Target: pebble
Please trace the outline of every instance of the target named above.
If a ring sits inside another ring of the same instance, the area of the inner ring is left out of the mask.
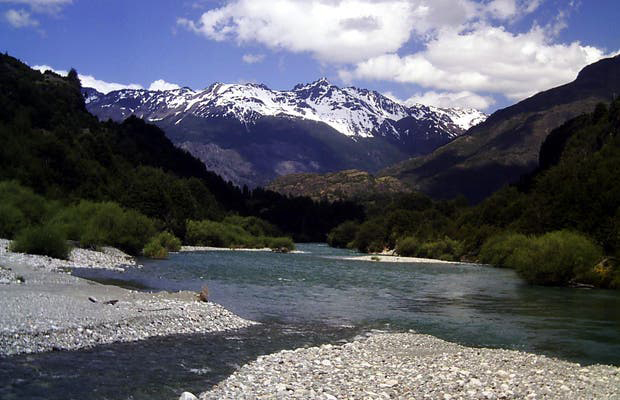
[[[237,316],[217,304],[198,301],[194,293],[141,293],[111,286],[101,285],[64,273],[63,267],[78,265],[90,268],[120,268],[121,263],[136,265],[133,259],[118,250],[109,248],[104,253],[74,248],[71,261],[57,260],[42,256],[14,253],[7,251],[9,240],[0,239],[0,265],[8,265],[24,273],[26,277],[24,283],[14,280],[0,287],[0,356],[58,350],[71,350],[90,347],[106,343],[134,341],[157,336],[214,332],[238,329],[257,324]],[[1,277],[14,272],[8,268],[3,267]]]
[[[69,260],[61,260],[43,256],[10,252],[8,249],[11,241],[6,239],[0,239],[0,257],[7,262],[12,262],[26,264],[36,266],[43,269],[62,272],[72,268],[88,268],[107,269],[119,271],[124,271],[127,266],[140,267],[133,257],[115,248],[109,247],[102,247],[100,251],[77,248],[72,249],[69,256]]]
[[[620,367],[596,365],[583,368],[578,364],[538,355],[509,350],[476,348],[469,348],[430,336],[411,332],[407,333],[373,333],[340,346],[304,348],[263,356],[241,368],[226,379],[199,396],[200,400],[219,399],[278,399],[282,398],[303,399],[524,399],[620,399]],[[238,386],[242,381],[245,387]]]
[[[179,400],[198,400],[198,398],[193,394],[189,392],[183,392],[179,398]]]

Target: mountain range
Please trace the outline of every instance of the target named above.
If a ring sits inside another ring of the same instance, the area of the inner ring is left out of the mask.
[[[584,68],[573,82],[539,93],[512,106],[496,111],[483,122],[473,127],[453,141],[429,154],[412,158],[381,171],[380,176],[391,176],[409,184],[415,189],[436,198],[451,198],[462,194],[475,202],[482,200],[506,184],[518,181],[520,177],[537,169],[541,145],[550,132],[570,119],[593,111],[598,103],[609,103],[620,94],[620,55],[601,60]]]
[[[103,94],[91,88],[84,88],[83,93],[87,109],[101,120],[121,121],[133,115],[160,126],[176,145],[186,150],[204,162],[208,169],[239,186],[245,185],[252,187],[265,184],[279,176],[295,173],[324,173],[354,168],[374,172],[412,156],[427,154],[456,138],[470,128],[486,119],[486,115],[477,110],[453,108],[447,109],[417,104],[411,107],[400,104],[377,92],[353,87],[340,88],[322,78],[314,82],[296,85],[291,91],[277,91],[260,84],[232,84],[216,83],[203,90],[185,88],[163,91],[135,90],[126,89]]]

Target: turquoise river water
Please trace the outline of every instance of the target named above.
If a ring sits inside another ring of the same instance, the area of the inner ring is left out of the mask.
[[[601,363],[620,365],[620,293],[616,291],[527,286],[513,271],[469,264],[385,263],[345,259],[359,254],[347,250],[333,249],[321,244],[300,244],[301,254],[281,254],[266,252],[223,251],[178,253],[163,261],[140,260],[145,268],[131,268],[125,272],[78,269],[73,274],[90,279],[145,290],[197,290],[207,284],[211,299],[244,318],[260,321],[263,325],[231,333],[211,335],[182,335],[133,343],[107,345],[88,350],[27,355],[0,359],[0,398],[173,399],[185,390],[200,392],[224,378],[240,366],[258,356],[282,349],[345,341],[371,330],[400,331],[413,330],[471,346],[505,348],[539,353],[588,364]]]

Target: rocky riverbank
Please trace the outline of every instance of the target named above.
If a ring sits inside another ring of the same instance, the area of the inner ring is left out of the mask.
[[[10,241],[6,239],[0,239],[0,260],[6,264],[20,264],[27,265],[50,271],[64,271],[74,268],[102,268],[122,271],[127,266],[139,267],[133,257],[115,248],[109,247],[104,247],[99,251],[77,248],[73,248],[70,253],[68,260],[61,260],[43,256],[20,253],[14,253],[9,250]]]
[[[551,399],[620,399],[620,368],[600,365],[583,367],[578,364],[527,353],[496,349],[471,348],[447,342],[431,336],[413,333],[395,334],[376,334],[339,346],[327,345],[281,352],[261,357],[243,367],[227,379],[201,395],[200,399],[289,398],[302,399]]]
[[[97,268],[122,268],[128,264],[135,265],[135,261],[122,253],[112,249],[102,252],[74,249],[70,261],[58,260],[41,256],[11,253],[6,250],[6,240],[0,247],[0,355],[8,355],[66,349],[76,349],[112,342],[142,340],[149,337],[188,333],[202,333],[241,328],[255,323],[243,319],[229,312],[217,304],[198,301],[196,294],[189,292],[167,293],[143,293],[108,285],[103,285],[63,273],[68,268],[78,267]]]

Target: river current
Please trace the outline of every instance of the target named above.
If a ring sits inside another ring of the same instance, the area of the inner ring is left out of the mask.
[[[345,259],[359,254],[346,250],[330,248],[323,244],[299,244],[302,253],[286,254],[263,252],[224,251],[177,253],[162,261],[142,260],[143,268],[132,268],[124,272],[78,269],[73,272],[76,276],[146,290],[199,290],[205,285],[209,286],[210,299],[244,318],[260,321],[263,325],[232,333],[209,335],[188,335],[151,339],[143,342],[107,345],[88,350],[27,355],[0,359],[0,374],[11,379],[11,386],[0,389],[0,398],[172,399],[185,390],[199,392],[223,379],[241,365],[260,355],[283,349],[346,341],[372,330],[399,331],[413,330],[470,346],[505,348],[533,352],[587,364],[598,363],[620,365],[620,293],[616,291],[527,286],[513,271],[471,264],[386,263]]]

